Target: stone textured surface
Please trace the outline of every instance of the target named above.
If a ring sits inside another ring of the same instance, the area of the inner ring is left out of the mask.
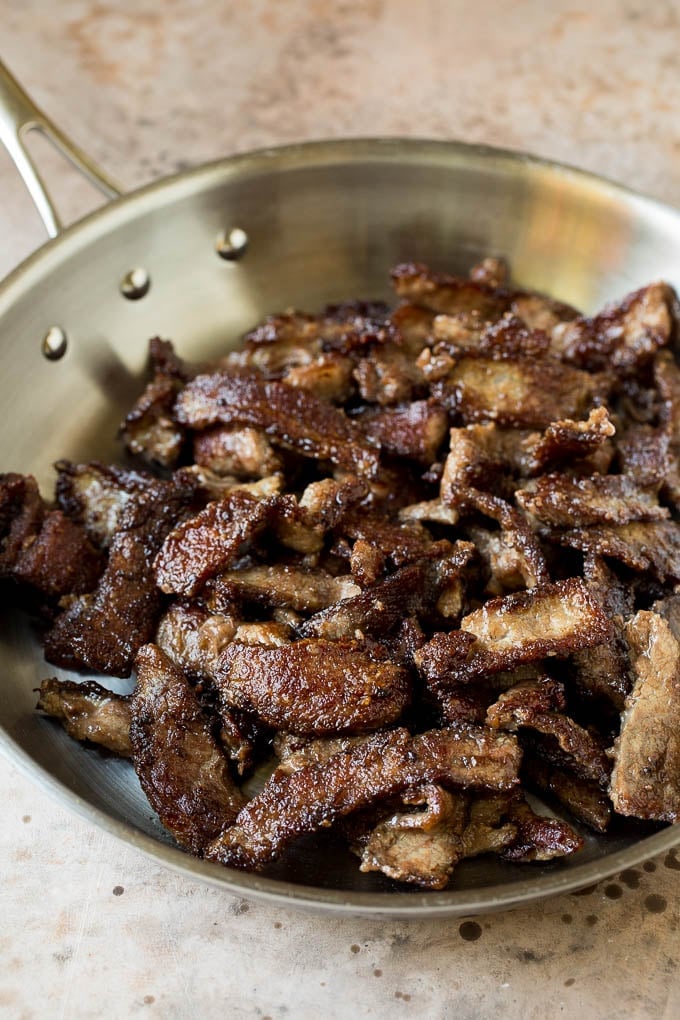
[[[464,139],[534,151],[606,174],[671,202],[680,203],[680,8],[670,1],[603,0],[589,4],[537,0],[423,1],[257,0],[233,5],[217,0],[62,0],[58,2],[0,0],[0,54],[48,113],[127,187],[238,150],[297,139],[368,134],[402,134]],[[458,1017],[674,1018],[680,1014],[680,981],[677,968],[680,855],[671,854],[588,891],[503,915],[426,923],[382,922],[314,917],[248,903],[171,874],[64,812],[2,760],[3,818],[0,834],[0,1015],[14,1018],[132,1016],[164,1017]],[[42,241],[42,229],[7,157],[0,152],[0,273],[6,272]],[[67,220],[89,209],[93,195],[57,158],[40,148],[44,168]]]

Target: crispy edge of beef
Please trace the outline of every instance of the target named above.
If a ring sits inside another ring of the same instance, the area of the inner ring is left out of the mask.
[[[136,655],[137,685],[131,699],[131,719],[130,734],[133,764],[147,799],[165,827],[182,847],[199,856],[220,831],[233,822],[244,804],[244,798],[231,777],[227,761],[216,741],[195,695],[182,673],[157,646],[149,644],[142,647]]]

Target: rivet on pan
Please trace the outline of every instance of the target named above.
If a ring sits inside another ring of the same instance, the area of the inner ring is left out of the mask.
[[[136,267],[129,271],[122,280],[120,286],[120,290],[124,297],[130,300],[138,300],[144,297],[148,293],[151,283],[151,279],[147,271],[141,267]]]
[[[59,327],[51,327],[45,335],[42,341],[42,352],[45,358],[55,361],[61,359],[66,352],[68,341],[64,330]]]
[[[241,258],[245,253],[248,243],[248,237],[245,231],[237,227],[219,234],[216,240],[216,250],[219,256],[226,260],[235,261]]]

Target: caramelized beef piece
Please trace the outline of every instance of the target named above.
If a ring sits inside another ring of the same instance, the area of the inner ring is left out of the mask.
[[[266,524],[271,511],[270,504],[242,491],[231,491],[222,500],[210,503],[196,516],[182,521],[165,539],[154,564],[157,585],[164,593],[188,596],[196,595],[203,587],[208,579],[222,572],[236,560],[245,546]]]
[[[176,397],[189,374],[182,363],[177,357],[170,342],[152,338],[149,351],[153,377],[126,417],[120,428],[120,436],[130,453],[140,456],[154,466],[171,467],[177,462],[184,443],[184,430],[173,417],[173,409]]]
[[[622,473],[634,480],[639,486],[658,490],[666,479],[670,469],[669,447],[670,437],[667,429],[653,428],[649,425],[641,424],[630,428],[622,435],[617,443],[617,450]]]
[[[371,734],[317,738],[279,731],[273,737],[272,748],[279,761],[277,768],[277,775],[290,774],[310,764],[318,764],[326,762],[337,753],[362,745],[371,739]]]
[[[517,839],[518,826],[508,820],[508,807],[513,798],[512,794],[485,795],[473,800],[469,807],[468,823],[463,833],[463,857],[468,858],[491,852],[498,853]]]
[[[486,706],[483,692],[468,685],[455,685],[451,687],[444,688],[437,685],[428,686],[428,691],[433,701],[438,708],[445,725],[471,724],[478,725],[484,725],[486,718]]]
[[[634,686],[626,701],[621,721],[621,731],[613,747],[614,767],[612,772],[610,794],[617,813],[645,819],[673,822],[680,820],[680,732],[678,725],[680,710],[680,645],[667,621],[656,613],[641,610],[625,627],[625,636],[630,648],[634,677]]]
[[[397,568],[419,559],[436,559],[450,551],[450,543],[443,541],[434,541],[431,534],[418,521],[395,522],[373,513],[350,512],[344,517],[337,530],[342,535],[354,540],[363,540],[374,546]]]
[[[39,531],[45,516],[45,509],[35,478],[14,473],[0,474],[0,578],[10,576],[23,549],[32,541]]]
[[[321,637],[333,640],[367,635],[384,636],[394,629],[404,617],[428,611],[438,596],[444,579],[437,576],[437,570],[428,570],[426,563],[418,562],[401,568],[389,577],[373,585],[354,597],[346,598],[315,614],[300,627],[299,634],[304,637]],[[454,564],[450,564],[446,579],[451,580],[451,570],[461,569],[470,553],[469,549],[461,548]]]
[[[543,793],[553,796],[578,820],[586,824],[596,832],[605,833],[611,821],[612,809],[610,800],[597,782],[583,778],[572,771],[557,767],[546,761],[525,752],[523,759],[522,774]]]
[[[206,467],[219,475],[233,476],[239,479],[262,478],[269,476],[281,470],[282,464],[280,457],[276,454],[263,430],[251,427],[225,426],[218,426],[197,434],[194,438],[193,449],[195,462],[201,466]]]
[[[667,508],[660,506],[654,493],[643,489],[631,478],[625,475],[595,475],[591,477],[572,478],[562,474],[548,474],[541,477],[516,492],[516,500],[522,508],[543,523],[555,527],[586,527],[590,525],[607,524],[619,525],[638,520],[645,521],[661,520],[670,516]]]
[[[592,318],[579,318],[570,323],[559,325],[553,332],[553,342],[560,351],[564,360],[593,371],[608,370],[623,373],[633,373],[652,358],[657,351],[669,343],[673,324],[672,306],[675,299],[672,290],[667,284],[654,283],[628,295],[622,302],[608,306],[604,311]]]
[[[587,419],[578,421],[568,419],[554,421],[550,423],[531,449],[531,457],[528,474],[536,474],[549,469],[553,469],[567,463],[591,457],[603,448],[616,430],[605,407],[598,407],[591,410]]]
[[[436,523],[434,524],[454,525],[458,523],[460,516],[458,511],[444,503],[441,499],[433,499],[420,502],[403,507],[399,512],[398,516],[400,521],[407,522],[414,521]]]
[[[431,401],[421,400],[404,406],[391,408],[374,413],[364,414],[359,420],[364,431],[371,441],[393,456],[407,457],[429,465],[434,459],[447,431],[448,416],[445,410]]]
[[[360,590],[350,575],[333,576],[321,570],[295,568],[284,565],[270,566],[257,566],[224,572],[210,585],[209,606],[219,611],[220,607],[235,601],[270,607],[287,607],[300,612],[317,612],[341,600],[354,597],[360,594]]]
[[[550,338],[544,331],[530,329],[518,318],[506,313],[499,321],[484,326],[481,330],[465,331],[451,327],[451,320],[443,316],[435,318],[434,327],[435,337],[443,342],[439,350],[445,348],[455,359],[465,355],[489,357],[493,360],[541,359],[547,353],[550,345]],[[454,319],[455,327],[459,326],[460,319]]]
[[[45,638],[45,654],[48,661],[65,668],[77,669],[86,668],[121,677],[130,675],[134,655],[141,646],[152,639],[163,604],[161,592],[156,587],[153,570],[153,561],[165,537],[193,499],[193,491],[169,482],[160,493],[139,496],[126,507],[121,519],[121,527],[112,541],[107,566],[96,588],[92,593],[74,598],[57,618]]]
[[[488,493],[473,488],[457,490],[453,489],[445,493],[442,485],[443,492],[442,497],[445,501],[454,505],[461,513],[471,510],[475,510],[496,521],[500,525],[502,544],[513,550],[513,562],[526,587],[531,588],[548,581],[549,577],[544,554],[538,539],[534,534],[524,514],[501,499]]]
[[[571,306],[540,294],[532,293],[519,293],[513,297],[510,307],[512,314],[520,319],[531,329],[539,329],[551,333],[560,323],[571,321],[578,316],[577,310]]]
[[[238,629],[238,620],[231,616],[220,614],[211,614],[198,606],[178,602],[171,606],[160,620],[154,641],[179,669],[196,677],[213,677],[221,654],[234,639]]]
[[[435,784],[430,784],[401,796],[405,805],[422,809],[395,813],[373,828],[363,846],[356,848],[361,857],[360,871],[364,872],[379,871],[395,880],[434,890],[445,888],[456,864],[464,854],[463,834],[467,825],[468,813],[467,798],[455,795]]]
[[[500,853],[503,858],[519,863],[538,861],[547,861],[574,853],[583,847],[584,841],[568,824],[560,819],[536,815],[523,798],[518,797],[509,804],[508,817],[517,826],[517,834],[513,842]]]
[[[130,739],[130,698],[110,691],[93,681],[80,683],[52,678],[41,682],[37,708],[61,722],[68,735],[74,739],[94,743],[119,756],[128,757],[132,754]]]
[[[562,544],[578,549],[589,555],[603,556],[617,560],[636,571],[650,571],[660,582],[680,582],[680,529],[675,522],[668,521],[634,522],[618,526],[601,526],[572,530],[564,533],[559,539]]]
[[[83,528],[69,519],[59,510],[48,510],[42,500],[35,479],[31,476],[0,474],[0,578],[10,578],[51,599],[88,592],[94,588],[103,568],[103,560],[98,550],[94,548]]]
[[[291,495],[281,496],[272,506],[273,510],[271,524],[278,540],[288,547],[306,555],[319,552],[323,547],[327,532],[337,526],[347,511],[362,503],[370,491],[365,481],[350,475],[340,480],[326,478],[310,483],[301,495],[299,502]]]
[[[201,855],[206,847],[224,827],[232,824],[245,802],[230,775],[227,761],[212,735],[195,695],[182,674],[161,650],[152,644],[140,649],[136,657],[137,685],[131,699],[131,720],[130,735],[134,768],[149,802],[178,843],[195,855]]]
[[[231,642],[244,640],[243,626],[235,617],[218,614],[211,614],[197,606],[175,603],[161,619],[156,636],[156,644],[180,670],[201,680],[215,677],[221,654]],[[254,763],[256,744],[263,737],[262,727],[252,715],[232,707],[220,698],[219,691],[209,684],[208,690],[217,696],[217,708],[221,722],[219,739],[223,749],[240,776],[249,771]],[[251,628],[280,627],[280,624],[250,624]],[[261,629],[259,643],[263,643],[264,634]],[[269,645],[276,645],[270,635]],[[254,634],[248,633],[248,638],[252,640]]]
[[[424,389],[425,380],[419,364],[400,346],[390,344],[379,350],[371,351],[370,356],[360,359],[353,371],[353,377],[357,385],[361,397],[366,403],[387,407],[411,401]]]
[[[514,733],[523,726],[532,729],[554,741],[577,773],[585,778],[603,785],[608,781],[610,769],[602,744],[589,732],[558,710],[565,708],[564,690],[562,685],[547,676],[535,681],[528,681],[520,684],[501,695],[496,703],[489,707],[486,716],[486,725]]]
[[[490,600],[480,609],[463,618],[460,631],[436,634],[415,655],[416,664],[427,681],[448,683],[468,682],[487,673],[495,673],[550,656],[566,656],[575,649],[600,644],[610,634],[607,618],[580,578],[572,578],[565,581],[537,586],[529,592],[520,592]]]
[[[156,492],[160,495],[164,492],[167,484],[146,473],[124,470],[115,466],[104,465],[96,461],[79,464],[60,459],[55,465],[57,472],[56,495],[59,506],[67,516],[84,527],[89,537],[96,545],[107,548],[121,525],[122,516],[128,504],[140,495]]]
[[[353,543],[350,555],[350,572],[360,586],[365,589],[376,583],[384,573],[386,557],[383,552],[364,540],[359,539]]]
[[[178,393],[181,388],[177,381],[168,376],[158,375],[147,386],[145,390],[126,417],[120,429],[120,435],[128,451],[153,465],[168,467],[174,466],[179,458],[184,442],[184,430],[173,418],[173,408]]]
[[[322,400],[338,404],[350,399],[354,391],[353,372],[353,364],[350,358],[332,352],[323,354],[313,360],[310,364],[293,367],[286,372],[283,379],[288,385],[308,391]]]
[[[386,661],[377,661],[368,655],[360,641],[331,641],[311,639],[276,648],[231,644],[222,655],[214,677],[223,701],[238,708],[253,712],[270,727],[313,736],[372,731],[397,720],[410,700],[410,681],[405,669]]]
[[[632,685],[631,672],[627,644],[623,636],[623,625],[625,620],[632,615],[634,601],[632,589],[622,583],[616,575],[600,557],[586,556],[584,563],[584,576],[593,595],[599,602],[610,621],[611,631],[610,640],[598,646],[575,652],[572,659],[574,670],[572,679],[577,690],[588,699],[595,699],[599,711],[604,708],[606,715],[610,717],[612,707],[618,714],[623,710],[624,700]]]
[[[495,422],[501,426],[525,429],[542,429],[558,418],[576,418],[587,412],[597,400],[606,396],[608,385],[604,376],[598,376],[549,360],[497,360],[493,358],[475,356],[458,359],[444,379],[432,383],[431,393],[447,410],[464,424]]]
[[[507,292],[483,282],[434,272],[425,265],[418,263],[405,263],[397,266],[391,271],[392,281],[398,296],[416,304],[439,313],[454,314],[461,312],[476,312],[482,320],[497,320],[509,306],[511,295]]]
[[[340,411],[309,393],[277,381],[266,381],[254,375],[217,374],[197,376],[179,395],[174,409],[179,422],[198,430],[220,423],[260,428],[276,442],[305,456],[320,460],[328,460],[349,471],[370,476],[376,474],[379,452],[363,438],[359,429]]]
[[[514,738],[473,727],[430,731],[412,738],[406,729],[378,733],[358,746],[334,755],[323,765],[312,764],[289,775],[273,774],[263,789],[240,813],[233,826],[225,829],[206,852],[206,856],[223,864],[257,870],[274,860],[298,837],[333,823],[337,819],[410,787],[432,782],[448,785],[477,788],[510,789],[516,784],[520,756]]]
[[[25,543],[14,565],[11,576],[17,581],[27,585],[50,598],[82,594],[93,590],[103,570],[104,562],[100,552],[90,542],[83,528],[66,517],[59,511],[50,511],[44,516],[39,532]]]

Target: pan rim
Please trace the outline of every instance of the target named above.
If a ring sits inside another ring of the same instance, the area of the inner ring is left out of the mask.
[[[199,880],[234,895],[265,901],[278,906],[341,915],[412,920],[467,915],[516,908],[557,894],[572,892],[609,877],[680,844],[680,827],[670,826],[605,857],[550,874],[536,875],[508,884],[439,892],[394,892],[372,893],[301,885],[228,869],[204,860],[192,858],[178,848],[159,841],[89,803],[31,757],[0,724],[0,750],[6,758],[54,800],[124,844],[191,880]],[[380,162],[434,163],[452,160],[495,167],[501,173],[509,168],[543,172],[596,189],[600,195],[625,200],[658,215],[673,215],[680,225],[680,210],[610,179],[567,163],[555,161],[519,150],[449,140],[388,136],[314,140],[236,153],[153,181],[95,209],[34,251],[0,282],[0,316],[7,310],[21,292],[68,255],[142,213],[150,197],[155,195],[154,209],[168,205],[192,191],[208,190],[233,176],[246,178],[273,171]]]
[[[24,259],[0,281],[0,315],[13,286],[40,267],[44,271],[53,261],[57,262],[70,250],[75,251],[106,231],[105,226],[119,225],[137,217],[139,207],[152,195],[160,196],[159,206],[170,203],[204,179],[203,190],[212,178],[216,184],[230,176],[257,176],[271,169],[286,170],[370,162],[418,162],[425,157],[425,162],[436,162],[446,157],[501,167],[523,168],[531,172],[548,171],[556,177],[591,185],[604,197],[618,198],[643,206],[650,212],[677,218],[680,225],[680,209],[610,178],[562,161],[553,160],[522,150],[454,140],[392,136],[360,137],[309,140],[239,152],[161,177],[110,200],[70,224],[54,238],[49,239]]]

